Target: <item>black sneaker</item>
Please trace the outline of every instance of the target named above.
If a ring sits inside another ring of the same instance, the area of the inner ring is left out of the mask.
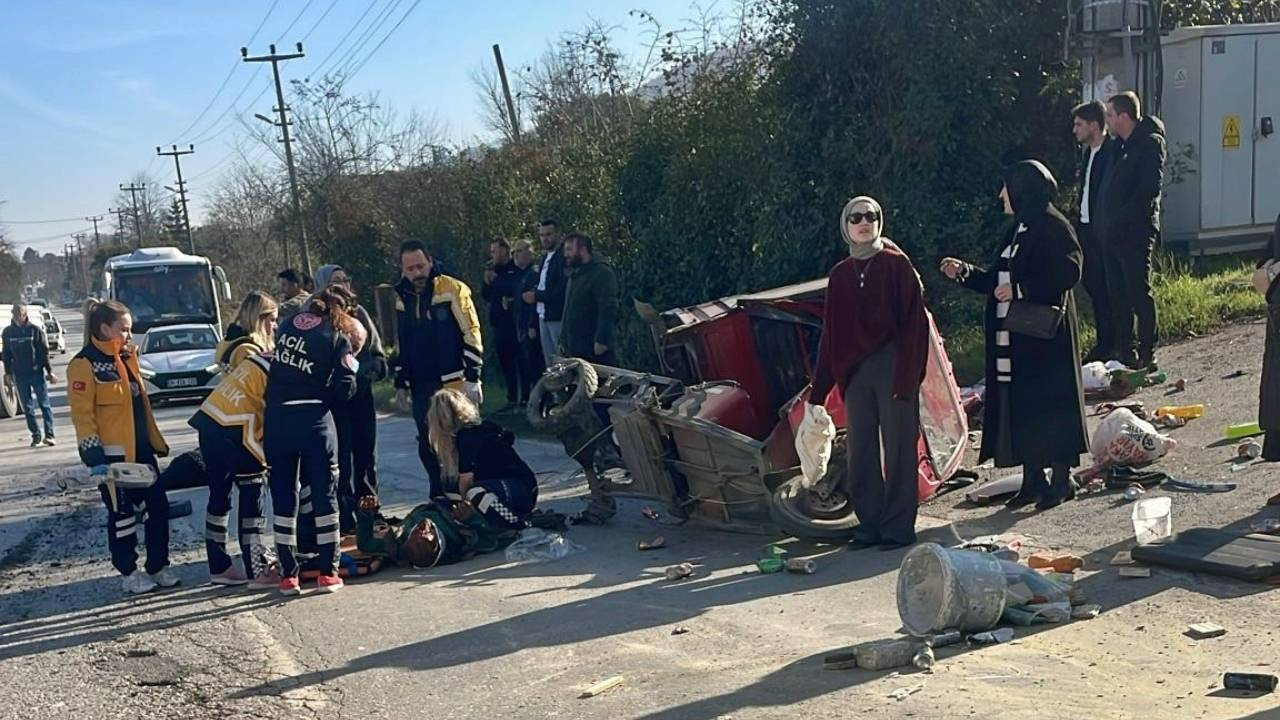
[[[33,437],[33,438],[29,447],[32,448],[40,448],[43,444],[43,440],[38,437]]]

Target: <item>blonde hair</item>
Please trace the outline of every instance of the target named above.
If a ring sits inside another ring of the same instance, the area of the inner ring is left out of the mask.
[[[517,239],[511,246],[511,252],[518,252],[523,250],[532,251],[532,243],[526,239]]]
[[[248,336],[253,342],[264,350],[272,350],[274,339],[272,333],[266,331],[265,316],[278,312],[278,303],[268,295],[260,291],[255,290],[248,293],[242,301],[237,312],[235,322]]]
[[[427,427],[430,445],[438,457],[441,466],[442,478],[456,478],[459,474],[459,460],[456,441],[458,432],[465,427],[481,424],[479,410],[473,402],[458,390],[442,389],[434,394],[425,420]]]

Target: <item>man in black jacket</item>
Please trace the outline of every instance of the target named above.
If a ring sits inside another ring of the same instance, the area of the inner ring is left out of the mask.
[[[512,260],[510,244],[504,237],[495,237],[490,245],[491,263],[485,270],[482,297],[489,304],[488,319],[507,389],[507,404],[499,412],[512,411],[527,400],[531,384],[521,371],[520,346],[515,317],[516,301],[522,274]]]
[[[1095,100],[1073,108],[1073,134],[1082,151],[1079,178],[1080,212],[1075,224],[1084,256],[1083,284],[1090,297],[1094,311],[1097,334],[1095,346],[1084,358],[1084,362],[1107,361],[1117,357],[1114,310],[1108,286],[1106,269],[1105,214],[1100,201],[1104,194],[1116,153],[1118,143],[1105,132],[1105,109],[1102,102]]]
[[[592,238],[581,234],[572,234],[564,242],[564,252],[570,271],[566,295],[560,344],[561,354],[567,357],[581,358],[593,363],[616,365],[613,338],[618,306],[618,287],[616,277],[610,266],[595,259]]]
[[[541,378],[545,368],[545,361],[540,339],[539,324],[535,306],[524,302],[517,302],[515,310],[516,329],[520,344],[520,354],[522,378],[526,378],[530,386],[524,395],[526,402],[533,385]],[[519,274],[518,290],[522,296],[524,292],[535,291],[540,278],[540,269],[535,262],[531,241],[522,239],[513,244],[513,260]]]
[[[524,292],[523,299],[530,304],[536,304],[539,321],[539,331],[544,357],[547,363],[551,363],[559,346],[567,280],[565,256],[562,250],[563,238],[560,222],[554,218],[546,218],[539,224],[539,236],[546,255],[541,266],[538,285],[534,291]]]
[[[1139,98],[1134,92],[1124,92],[1110,98],[1105,106],[1108,129],[1123,142],[1108,182],[1103,204],[1106,219],[1107,267],[1108,282],[1116,311],[1116,342],[1120,361],[1133,368],[1155,367],[1154,349],[1157,331],[1156,309],[1150,282],[1152,253],[1160,237],[1160,217],[1163,171],[1166,158],[1166,137],[1163,123],[1154,116],[1142,116]],[[1133,345],[1133,330],[1136,315],[1138,338],[1136,353]]]
[[[29,321],[27,307],[22,304],[15,304],[12,308],[12,323],[4,328],[0,341],[3,347],[4,384],[16,387],[24,409],[28,427],[32,437],[31,447],[55,446],[54,420],[46,383],[56,383],[57,379],[51,368],[46,335],[40,324]],[[43,421],[43,435],[36,419],[35,409],[39,405]]]

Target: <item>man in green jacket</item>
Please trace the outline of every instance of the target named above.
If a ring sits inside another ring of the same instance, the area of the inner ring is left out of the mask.
[[[563,248],[569,271],[561,333],[560,348],[563,355],[606,365],[616,365],[613,336],[618,307],[618,285],[614,271],[609,265],[595,259],[592,240],[588,235],[574,233],[565,238]]]

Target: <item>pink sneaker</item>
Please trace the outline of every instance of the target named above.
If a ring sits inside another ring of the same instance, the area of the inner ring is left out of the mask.
[[[334,575],[320,576],[317,579],[317,585],[319,591],[327,593],[336,593],[344,587],[344,582],[338,574],[332,574]]]
[[[222,586],[240,586],[248,584],[249,580],[240,569],[234,565],[222,573],[211,575],[210,580],[211,584]]]
[[[295,577],[289,577],[281,580],[277,589],[281,595],[292,596],[300,595],[300,585],[299,578]]]

